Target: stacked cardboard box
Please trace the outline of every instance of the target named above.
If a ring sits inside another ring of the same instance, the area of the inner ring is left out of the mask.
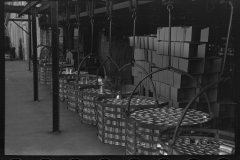
[[[171,27],[171,52],[169,52],[169,27],[161,27],[157,29],[157,35],[145,36],[138,36],[135,40],[135,49],[134,56],[135,60],[143,60],[148,62],[139,62],[140,65],[150,72],[156,70],[155,66],[162,68],[166,67],[170,65],[188,73],[200,82],[204,86],[210,83],[217,81],[221,66],[221,58],[217,57],[211,57],[211,52],[208,47],[208,43],[209,27]],[[193,80],[186,75],[169,70],[164,70],[164,71],[156,73],[152,76],[157,93],[157,96],[162,99],[168,100],[170,106],[179,107],[185,107],[188,103],[200,89],[199,85]],[[217,100],[217,88],[213,87],[207,91],[207,94],[211,103],[212,111],[216,110],[215,108]],[[135,68],[133,68],[132,73],[134,77],[134,83],[138,83],[144,75],[142,72]],[[197,107],[203,105],[206,110],[207,104],[203,93],[196,101],[193,106]],[[143,83],[144,88],[152,92],[152,88],[147,81]],[[130,45],[133,45],[133,38],[130,36]],[[169,54],[171,59],[171,64],[169,64]]]
[[[130,47],[128,42],[111,42],[111,52],[113,60],[116,62],[119,67],[120,68],[126,64],[131,63],[129,62],[133,61],[133,50],[131,46]],[[131,84],[133,83],[132,78],[132,69],[130,65],[129,67],[125,67],[125,68],[121,73],[121,77],[124,77],[124,84]],[[109,42],[101,42],[100,46],[100,53],[101,57],[103,57],[104,61],[107,57],[105,56],[109,56]],[[107,74],[110,76],[116,76],[117,70],[117,69],[113,63],[113,62],[109,60],[105,65],[107,70]]]

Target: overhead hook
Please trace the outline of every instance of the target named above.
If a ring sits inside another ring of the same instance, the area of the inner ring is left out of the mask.
[[[169,11],[169,12],[173,9],[173,5],[172,4],[168,4],[167,7],[167,8]]]

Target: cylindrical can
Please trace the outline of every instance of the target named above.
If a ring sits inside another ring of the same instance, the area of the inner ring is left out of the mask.
[[[118,140],[120,139],[120,136],[119,135],[115,135],[115,139]]]
[[[116,121],[112,121],[112,125],[116,126]]]
[[[111,127],[109,127],[109,132],[113,132],[113,128]]]
[[[120,129],[119,128],[115,128],[115,133],[119,133],[120,131]]]

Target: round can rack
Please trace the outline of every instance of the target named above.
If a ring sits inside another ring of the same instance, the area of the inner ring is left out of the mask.
[[[117,145],[125,146],[126,138],[126,129],[125,110],[127,102],[128,97],[120,99],[118,99],[110,97],[101,97],[97,99],[101,102],[97,104],[98,116],[98,137],[102,142],[110,144]],[[131,109],[134,110],[141,108],[150,108],[155,107],[155,102],[153,98],[149,97],[136,96],[131,100],[131,104],[135,107]],[[159,107],[167,104],[169,102],[159,100]]]
[[[126,135],[126,155],[158,155],[159,152],[157,148],[158,140],[158,135],[163,131],[176,126],[183,112],[183,108],[176,108],[164,106],[165,107],[159,108],[143,109],[136,111],[132,112],[127,119],[126,130],[127,128]],[[199,111],[192,109],[187,112],[185,119],[184,118],[182,125],[185,126],[196,126],[201,124],[205,124],[212,118],[209,114]]]
[[[96,79],[89,79],[89,81],[85,83],[84,81],[84,83],[81,81],[76,82],[76,80],[72,80],[68,81],[66,85],[67,91],[67,100],[66,100],[68,105],[68,109],[69,109],[75,112],[78,112],[78,96],[79,88],[84,87],[90,85],[94,85],[96,83]],[[89,77],[89,75],[81,75],[81,77]]]
[[[52,65],[50,64],[43,64],[45,65],[40,65],[39,68],[39,76],[40,84],[45,84],[50,85],[50,78],[52,69]]]
[[[234,133],[227,132],[214,129],[190,128],[181,128],[179,129],[180,133],[179,136],[178,136],[172,149],[173,149],[173,155],[225,155],[234,154],[235,150]],[[163,132],[162,131],[161,137],[159,134],[159,141],[161,138],[161,143],[158,144],[159,155],[169,155],[169,153],[165,150],[167,145],[171,143],[172,142],[167,142],[171,139],[172,139],[175,128],[174,129],[170,129]],[[170,152],[170,148],[168,148],[169,150]]]
[[[62,102],[65,102],[63,101],[67,100],[67,87],[66,85],[68,80],[75,80],[76,74],[62,74],[60,78],[59,79],[59,97]]]
[[[100,91],[100,86],[96,85],[87,86],[80,88],[78,94],[79,94],[78,99],[78,112],[80,117],[80,121],[83,123],[85,123],[91,125],[97,125],[97,114],[96,103],[98,103],[100,102],[96,100],[101,96],[108,96],[115,94],[109,89],[104,89],[102,93],[98,92]]]

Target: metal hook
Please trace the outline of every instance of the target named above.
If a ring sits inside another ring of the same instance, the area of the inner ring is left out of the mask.
[[[136,18],[137,16],[137,14],[135,10],[132,15],[132,18]]]
[[[169,11],[169,12],[173,9],[173,5],[172,4],[168,4],[167,7],[167,8]],[[170,9],[170,7],[171,7],[171,8]]]

